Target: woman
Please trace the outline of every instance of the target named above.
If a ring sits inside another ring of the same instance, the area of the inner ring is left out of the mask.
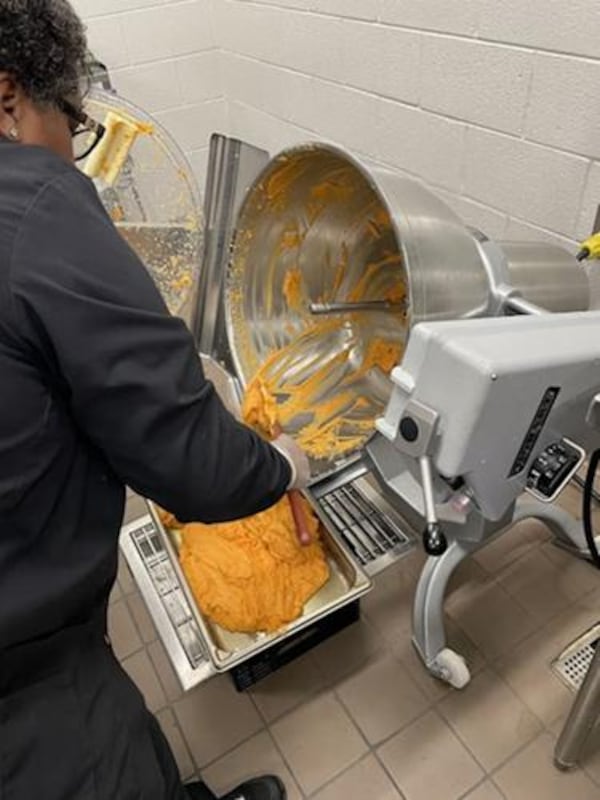
[[[146,270],[116,232],[92,185],[73,164],[72,135],[82,123],[99,136],[102,130],[82,113],[81,87],[86,51],[84,29],[67,0],[0,0],[0,532],[0,796],[18,800],[173,800],[214,797],[202,784],[183,789],[171,754],[159,728],[104,641],[107,599],[115,578],[125,484],[170,509],[183,520],[219,521],[253,514],[277,501],[291,485],[302,487],[309,477],[306,457],[285,437],[271,447],[229,416],[203,374],[185,325],[169,315]],[[277,778],[265,778],[246,784],[230,796],[250,800],[280,800],[286,793]]]

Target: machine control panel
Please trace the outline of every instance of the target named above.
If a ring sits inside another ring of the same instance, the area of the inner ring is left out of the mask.
[[[527,490],[538,499],[552,503],[571,479],[585,458],[585,451],[570,441],[564,439],[548,446],[535,460],[528,475]]]

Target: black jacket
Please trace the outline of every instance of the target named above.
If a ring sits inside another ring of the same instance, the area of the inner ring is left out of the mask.
[[[231,417],[204,376],[189,332],[181,321],[169,315],[146,269],[121,238],[103,208],[92,183],[69,164],[44,149],[0,142],[0,650],[41,635],[84,617],[109,591],[116,573],[118,534],[123,512],[125,485],[166,507],[183,520],[220,521],[258,512],[282,497],[291,476],[288,464],[278,453]]]

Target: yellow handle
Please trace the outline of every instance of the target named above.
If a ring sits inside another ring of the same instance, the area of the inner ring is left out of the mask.
[[[595,259],[600,259],[600,231],[591,236],[582,243],[580,252],[577,257],[580,261],[588,258]]]
[[[84,173],[91,178],[101,177],[108,186],[114,185],[126,161],[130,151],[137,138],[141,134],[153,134],[153,126],[121,114],[115,111],[111,111],[107,114],[104,124],[106,132],[102,140],[89,157],[83,169]]]

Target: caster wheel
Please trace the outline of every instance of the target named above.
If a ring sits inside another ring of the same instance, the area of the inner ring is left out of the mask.
[[[462,689],[468,685],[471,679],[470,672],[468,667],[464,658],[454,651],[448,648],[446,648],[439,652],[431,668],[433,674],[456,689]]]

